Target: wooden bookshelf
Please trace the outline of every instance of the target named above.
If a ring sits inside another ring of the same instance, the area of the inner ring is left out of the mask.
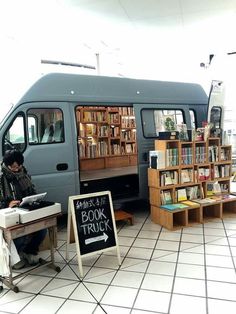
[[[217,218],[221,218],[225,215],[231,214],[236,214],[236,197],[230,197],[230,181],[232,169],[232,162],[231,160],[232,150],[230,145],[225,146],[220,144],[220,138],[210,138],[205,142],[201,141],[185,142],[181,142],[178,140],[155,140],[155,148],[160,159],[159,166],[157,161],[157,169],[149,168],[148,173],[149,197],[151,208],[151,215],[153,222],[157,223],[171,230],[182,227],[190,226],[194,223],[202,223],[207,220]],[[171,210],[163,208],[165,204],[177,204],[184,201],[191,202],[187,208],[175,209]],[[215,195],[216,187],[218,190],[219,200],[215,199],[210,202],[204,203],[205,198],[212,197]],[[198,203],[199,198],[203,203]]]
[[[132,166],[137,164],[136,126],[133,107],[110,107],[88,106],[79,106],[76,113],[78,129],[78,140],[80,159],[80,166],[81,170],[88,170]]]

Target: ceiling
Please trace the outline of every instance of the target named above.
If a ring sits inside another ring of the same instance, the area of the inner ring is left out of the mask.
[[[201,62],[208,64],[209,60],[209,54],[219,54],[227,52],[236,51],[236,45],[234,31],[236,27],[236,0],[33,0],[9,0],[0,2],[0,38],[1,44],[0,59],[1,75],[4,75],[5,82],[15,79],[19,86],[19,76],[40,72],[55,71],[55,67],[47,70],[40,65],[39,60],[43,59],[92,65],[100,69],[100,74],[148,78],[153,79],[193,81],[207,75],[200,66]],[[83,73],[82,67],[79,72]]]

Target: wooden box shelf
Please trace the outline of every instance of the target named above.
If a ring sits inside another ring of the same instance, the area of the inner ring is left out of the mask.
[[[230,145],[220,145],[220,138],[210,138],[206,141],[181,142],[178,140],[155,140],[155,148],[165,160],[160,162],[161,165],[165,164],[165,167],[160,169],[148,169],[149,198],[151,206],[151,215],[152,221],[161,225],[170,230],[185,227],[197,223],[203,223],[210,219],[222,218],[225,215],[229,215],[236,214],[236,197],[225,200],[222,195],[221,201],[214,200],[205,204],[200,202],[187,208],[170,210],[170,208],[163,208],[162,205],[169,204],[174,204],[185,200],[189,201],[211,197],[216,191],[210,191],[210,187],[213,185],[219,189],[218,193],[225,195],[230,193],[230,183],[232,168],[232,163],[231,158],[232,150]],[[174,156],[177,161],[174,167],[171,159]],[[173,176],[176,179],[172,180]]]
[[[103,169],[107,167],[120,167],[137,165],[136,125],[133,107],[118,107],[90,106],[78,106],[76,111],[78,135],[78,139],[80,158],[80,166],[81,170]],[[104,158],[103,162],[94,160],[96,158],[100,158]],[[121,158],[113,159],[109,158],[114,156]],[[128,155],[135,158],[127,158]]]
[[[188,224],[189,226],[197,223],[202,223],[202,212],[200,206],[197,205],[196,207],[189,208],[187,211]]]
[[[201,206],[202,210],[202,218],[203,222],[214,219],[215,218],[222,218],[222,208],[221,203],[214,203],[212,204],[203,205]]]
[[[184,227],[190,226],[196,223],[200,223],[201,221],[201,212],[200,207],[197,203],[194,207],[189,207],[185,209],[181,209],[172,211],[169,211],[159,207],[151,205],[151,211],[152,221],[161,225],[167,229],[170,230],[176,230],[181,228]]]
[[[225,217],[235,217],[236,213],[236,198],[235,196],[235,200],[227,201],[222,202],[222,215],[223,219]]]

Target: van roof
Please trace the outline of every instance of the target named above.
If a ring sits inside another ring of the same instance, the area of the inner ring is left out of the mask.
[[[159,103],[202,104],[206,105],[208,101],[208,97],[203,89],[199,84],[188,83],[147,80],[124,78],[99,76],[53,73],[41,77],[25,94],[17,104],[28,102],[50,101],[95,102],[126,103]]]

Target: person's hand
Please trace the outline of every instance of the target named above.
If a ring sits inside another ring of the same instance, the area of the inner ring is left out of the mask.
[[[18,200],[13,200],[9,203],[9,207],[11,207],[9,208],[16,207],[20,204],[20,201]]]

